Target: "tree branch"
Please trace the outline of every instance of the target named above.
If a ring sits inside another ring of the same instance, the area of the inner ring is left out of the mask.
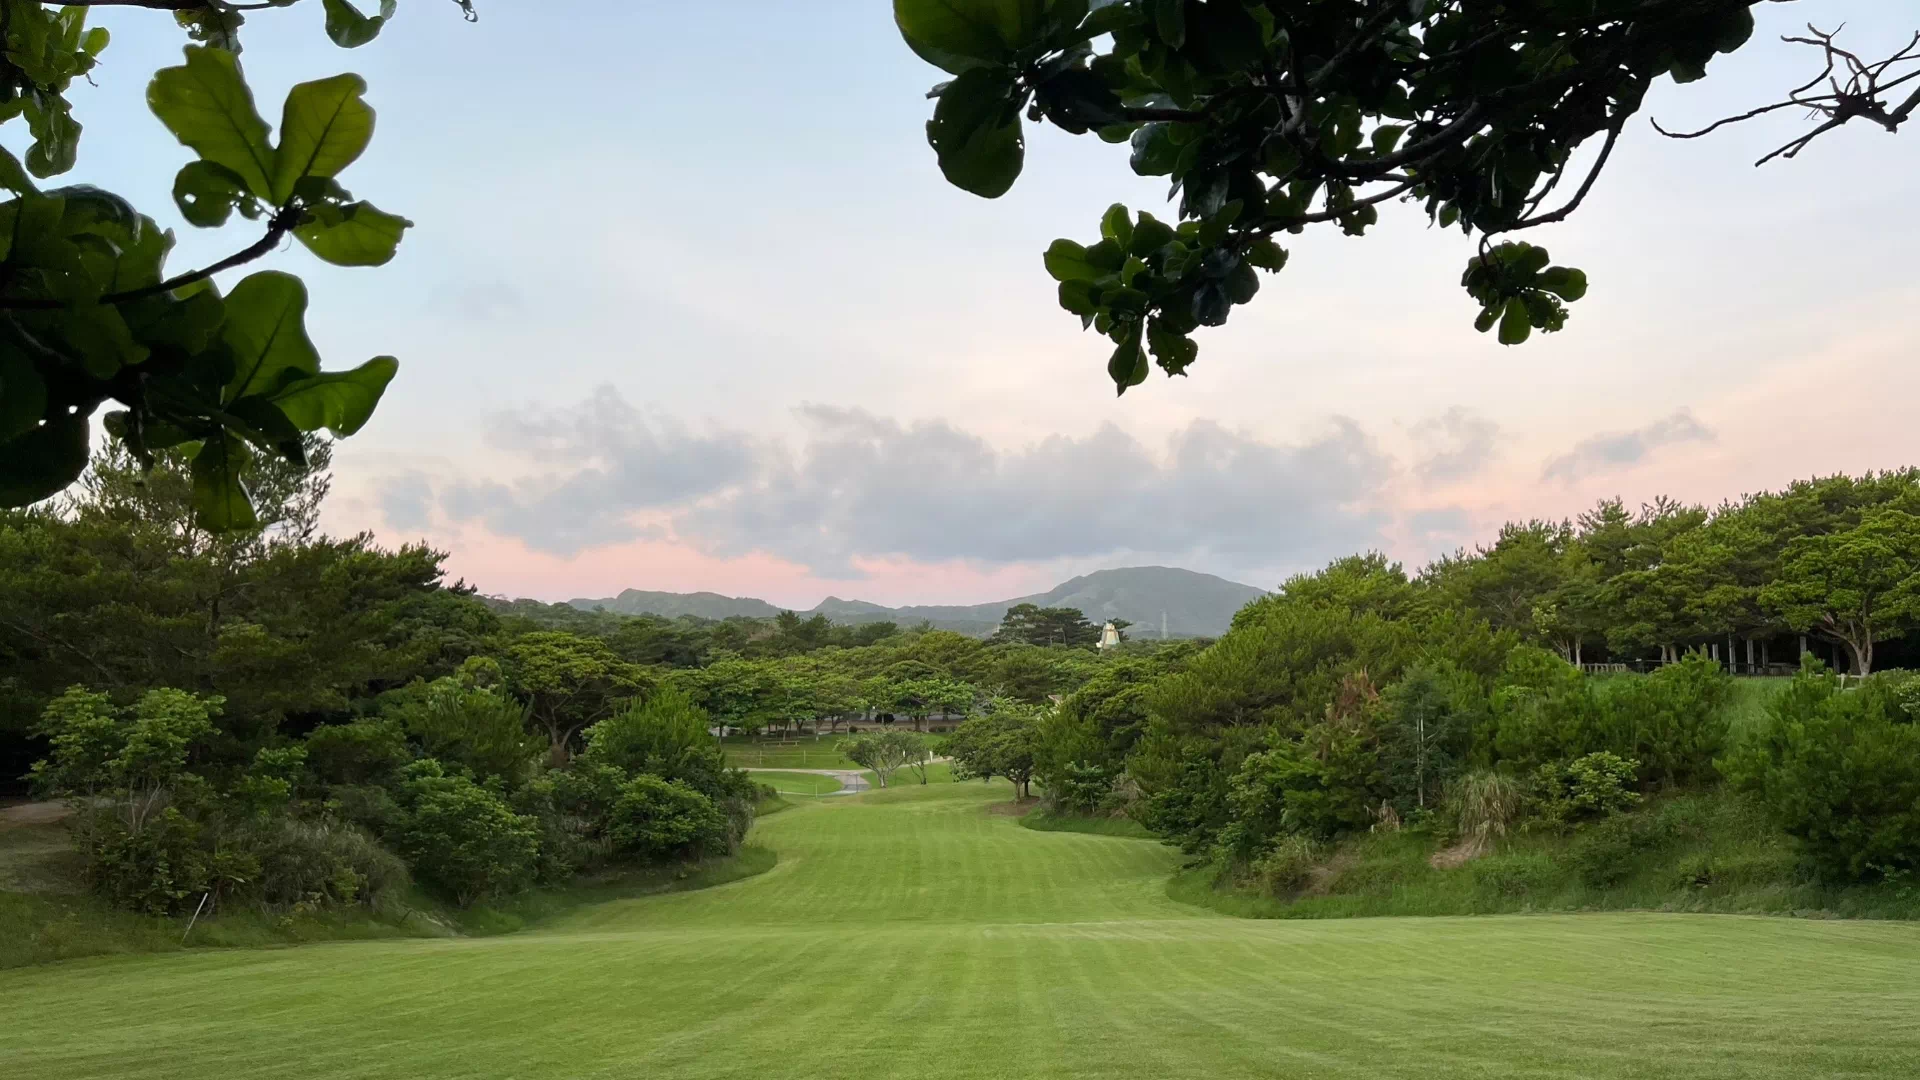
[[[226,270],[251,262],[269,253],[292,231],[295,217],[284,212],[277,215],[265,235],[247,248],[206,267],[181,274],[153,285],[104,295],[97,301],[101,304],[124,304],[162,294],[200,282]],[[77,306],[70,301],[54,298],[21,298],[17,299],[0,299],[0,310],[54,310]]]
[[[1624,127],[1626,116],[1622,115],[1609,129],[1599,155],[1587,176],[1571,200],[1558,210],[1542,215],[1522,219],[1508,227],[1489,231],[1487,235],[1520,230],[1561,221],[1570,216],[1580,206],[1591,191],[1608,162]]]

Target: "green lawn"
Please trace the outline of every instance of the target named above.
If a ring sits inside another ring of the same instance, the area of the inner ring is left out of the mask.
[[[791,741],[753,740],[740,735],[722,740],[728,764],[739,767],[781,769],[859,769],[858,765],[843,756],[835,748],[839,738],[826,735],[817,740],[807,737]]]
[[[1005,783],[907,786],[850,798],[806,801],[758,825],[752,841],[779,856],[768,872],[708,890],[596,904],[507,937],[367,942],[91,960],[0,973],[0,1074],[14,1080],[47,1078],[630,1077],[1239,1078],[1706,1078],[1905,1077],[1920,1075],[1920,927],[1909,924],[1653,914],[1275,921],[1236,920],[1169,900],[1166,884],[1180,856],[1150,841],[1028,829],[991,807],[1010,798]]]
[[[763,771],[755,770],[750,775],[755,782],[770,785],[783,794],[814,795],[828,794],[839,791],[842,787],[841,782],[832,776],[803,772]]]

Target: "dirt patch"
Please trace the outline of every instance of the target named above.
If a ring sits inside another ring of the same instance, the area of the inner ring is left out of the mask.
[[[1485,854],[1487,850],[1486,845],[1472,841],[1464,841],[1458,844],[1434,852],[1428,859],[1429,865],[1438,870],[1447,870],[1456,869]]]
[[[1022,816],[1036,808],[1041,801],[1040,797],[1029,797],[1005,803],[996,803],[991,805],[986,809],[989,814],[1012,816]]]
[[[0,807],[0,828],[54,824],[70,816],[72,812],[71,806],[61,802],[31,802]]]

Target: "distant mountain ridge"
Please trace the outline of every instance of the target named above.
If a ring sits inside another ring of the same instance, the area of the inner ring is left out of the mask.
[[[828,597],[802,615],[822,614],[839,623],[894,621],[904,626],[926,621],[938,628],[976,635],[992,633],[1010,607],[1026,602],[1045,607],[1080,608],[1095,624],[1118,618],[1134,622],[1133,637],[1159,637],[1163,623],[1168,637],[1214,637],[1226,632],[1236,611],[1264,594],[1264,590],[1211,575],[1178,568],[1151,566],[1102,570],[1073,578],[1044,593],[976,605],[916,605],[894,608],[862,601]],[[651,614],[673,619],[685,614],[713,620],[739,616],[767,618],[784,609],[755,598],[733,598],[710,592],[676,593],[629,589],[610,599],[569,599],[568,605],[589,611],[600,608],[619,614]]]

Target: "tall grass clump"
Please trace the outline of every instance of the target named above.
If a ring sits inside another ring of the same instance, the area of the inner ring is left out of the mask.
[[[1457,822],[1462,844],[1471,854],[1480,854],[1490,849],[1496,840],[1505,837],[1525,811],[1527,794],[1522,784],[1510,776],[1489,769],[1481,769],[1464,774],[1455,784],[1450,794],[1449,807]]]

